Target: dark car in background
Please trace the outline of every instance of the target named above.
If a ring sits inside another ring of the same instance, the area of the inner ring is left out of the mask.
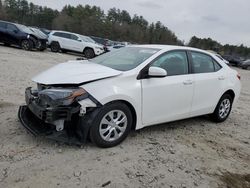
[[[109,39],[105,39],[100,37],[90,36],[96,43],[101,44],[104,46],[104,50],[105,52],[109,52],[109,50],[110,52],[109,47],[113,46],[112,40],[111,42]]]
[[[29,27],[19,24],[3,21],[0,20],[0,42],[4,43],[4,45],[8,46],[13,45],[17,45],[21,47],[21,48],[25,50],[29,50],[36,49],[42,51],[46,49],[47,47],[47,36],[43,35],[40,33],[29,28]]]
[[[232,55],[224,55],[223,58],[227,60],[231,65],[239,67],[241,65],[242,61],[240,58],[240,57]]]
[[[250,59],[248,59],[244,61],[241,63],[241,68],[244,69],[250,70]]]
[[[38,28],[39,30],[48,36],[50,34],[51,30],[50,30],[43,28]]]

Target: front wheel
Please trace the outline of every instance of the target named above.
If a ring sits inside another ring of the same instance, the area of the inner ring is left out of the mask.
[[[94,58],[95,57],[95,53],[93,49],[89,48],[85,49],[83,53],[86,58],[89,59]]]
[[[21,48],[25,50],[31,50],[33,47],[33,43],[29,40],[22,40],[21,44]]]
[[[97,115],[91,127],[90,131],[90,135],[91,141],[100,147],[106,148],[115,146],[122,142],[128,135],[129,131],[131,130],[132,122],[132,115],[130,109],[125,104],[118,102],[116,103],[111,103],[102,107],[102,108]]]
[[[231,96],[228,94],[224,94],[221,98],[219,102],[216,107],[215,111],[214,112],[211,116],[214,121],[217,122],[223,122],[227,119],[230,114],[232,107],[233,100]]]

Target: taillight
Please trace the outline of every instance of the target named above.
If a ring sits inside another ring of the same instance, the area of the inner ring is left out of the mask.
[[[237,77],[240,81],[241,79],[241,77],[239,73],[238,72]]]

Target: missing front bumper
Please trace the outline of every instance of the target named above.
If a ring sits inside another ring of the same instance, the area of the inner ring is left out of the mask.
[[[56,141],[63,142],[69,144],[82,145],[86,142],[87,136],[87,134],[82,134],[80,138],[77,133],[77,129],[75,127],[75,130],[71,130],[71,134],[66,130],[61,131],[57,132],[54,125],[46,123],[42,120],[37,117],[34,113],[29,110],[28,106],[24,105],[25,106],[20,106],[18,113],[18,116],[21,123],[25,129],[33,135],[36,136],[42,136]],[[82,123],[81,119],[80,118],[78,123]],[[82,131],[81,132],[89,131],[86,129]],[[73,126],[72,129],[74,129]]]

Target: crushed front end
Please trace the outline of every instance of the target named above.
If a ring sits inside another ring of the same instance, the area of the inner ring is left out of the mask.
[[[92,111],[98,107],[98,102],[82,88],[69,86],[65,87],[59,86],[47,86],[38,84],[38,89],[27,88],[25,92],[26,105],[20,106],[18,116],[23,126],[31,133],[36,136],[44,136],[51,139],[68,143],[81,145],[86,141],[90,124],[88,120],[88,116]]]

